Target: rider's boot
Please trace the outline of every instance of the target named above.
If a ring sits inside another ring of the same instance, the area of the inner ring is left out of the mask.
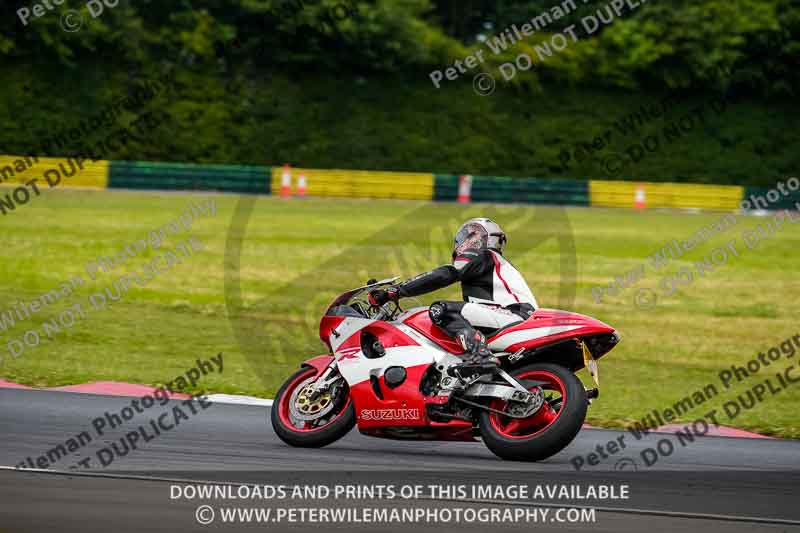
[[[480,371],[491,371],[497,368],[499,362],[488,348],[485,336],[481,332],[471,328],[467,329],[465,328],[458,333],[456,337],[463,347],[466,353],[462,357],[462,362],[452,367],[455,369],[472,369]]]

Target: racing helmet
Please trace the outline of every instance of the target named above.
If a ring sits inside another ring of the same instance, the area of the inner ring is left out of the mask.
[[[507,240],[506,234],[498,224],[492,220],[487,218],[477,218],[466,221],[460,228],[455,236],[453,258],[468,250],[475,250],[490,249],[496,251],[502,255],[504,251]]]

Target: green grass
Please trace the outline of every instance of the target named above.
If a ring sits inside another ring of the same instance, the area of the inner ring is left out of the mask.
[[[511,236],[507,255],[526,276],[542,306],[565,308],[593,316],[615,326],[622,334],[622,343],[601,361],[601,396],[590,409],[589,423],[618,427],[639,419],[652,409],[664,409],[711,382],[719,385],[718,372],[740,363],[800,332],[796,318],[800,312],[795,250],[800,242],[800,223],[788,224],[752,251],[742,244],[741,231],[766,222],[764,218],[740,218],[735,226],[657,272],[645,257],[674,238],[685,238],[722,215],[578,208],[471,206],[392,201],[311,199],[286,201],[267,197],[216,196],[217,216],[198,219],[190,231],[206,248],[99,312],[90,308],[87,298],[186,238],[186,231],[169,238],[160,252],[149,251],[91,282],[83,267],[99,255],[110,255],[179,216],[190,201],[199,202],[208,195],[60,191],[43,196],[2,219],[4,245],[0,251],[0,313],[18,299],[31,299],[80,274],[87,284],[68,297],[0,335],[0,377],[34,386],[53,386],[99,380],[161,384],[186,371],[198,359],[225,352],[225,373],[208,375],[197,387],[217,392],[270,396],[302,359],[325,352],[317,336],[318,318],[334,294],[363,283],[370,276],[411,275],[446,262],[453,231],[464,218],[486,213],[505,225]],[[800,437],[800,420],[794,408],[800,398],[800,387],[795,386],[745,412],[727,425],[788,437]],[[740,254],[670,297],[661,296],[660,279],[695,261],[732,238]],[[7,342],[55,317],[69,305],[80,303],[89,309],[85,319],[15,359],[7,352]],[[735,397],[800,358],[784,359],[686,415],[682,420],[692,421]],[[624,292],[596,303],[591,288],[608,282],[645,261],[645,278]],[[642,310],[633,304],[637,289],[651,287],[660,295],[656,307]],[[452,288],[422,299],[458,298],[458,289]],[[574,255],[548,236],[560,231],[562,246],[574,239]],[[237,234],[242,236],[240,261],[234,253]],[[575,266],[574,275],[560,273],[562,264]]]

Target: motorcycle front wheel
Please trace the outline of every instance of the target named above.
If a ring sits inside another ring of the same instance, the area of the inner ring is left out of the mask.
[[[330,395],[312,396],[306,393],[307,388],[315,379],[317,372],[314,368],[304,367],[290,377],[278,391],[271,410],[271,422],[275,432],[281,440],[292,446],[314,448],[323,447],[336,441],[344,436],[355,426],[356,418],[353,403],[346,385],[338,391],[335,397]]]
[[[588,402],[584,386],[574,373],[568,369],[558,365],[547,363],[535,363],[512,370],[510,374],[519,381],[538,381],[547,399],[537,412],[524,419],[513,418],[488,411],[481,411],[480,416],[480,430],[484,443],[495,455],[506,460],[525,461],[539,461],[555,455],[569,445],[579,432],[586,417]],[[507,402],[497,399],[488,404],[493,410],[507,411]],[[534,385],[528,390],[534,390]]]

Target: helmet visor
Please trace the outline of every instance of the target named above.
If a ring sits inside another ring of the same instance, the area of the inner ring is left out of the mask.
[[[487,248],[488,245],[489,235],[485,228],[479,224],[467,224],[460,229],[455,238],[454,249],[454,255],[458,255],[468,250],[479,250]]]

